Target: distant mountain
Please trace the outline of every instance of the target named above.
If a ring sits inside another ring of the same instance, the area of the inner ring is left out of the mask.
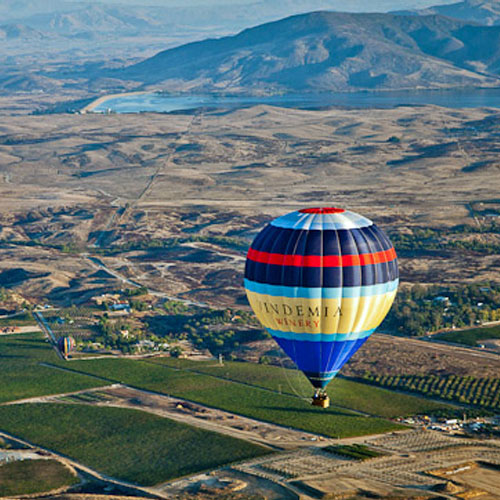
[[[44,90],[45,91],[52,91],[62,86],[62,83],[56,80],[30,73],[18,73],[20,74],[0,75],[0,89],[7,91],[23,91],[28,92]]]
[[[420,10],[402,11],[397,11],[393,13],[404,15],[428,15],[437,14],[451,17],[467,21],[474,22],[489,26],[500,25],[500,1],[496,0],[464,0],[466,1],[444,5],[439,5]]]
[[[383,14],[355,14],[324,12],[314,12],[284,19],[245,30],[238,35],[188,44],[162,52],[138,64],[113,72],[113,78],[139,81],[159,88],[191,91],[265,91],[317,91],[349,91],[363,89],[441,88],[468,86],[500,86],[500,28],[472,25],[442,16],[406,16]]]
[[[277,15],[281,18],[289,15],[323,9],[336,10],[347,10],[351,12],[384,12],[397,9],[424,8],[434,5],[435,1],[431,0],[356,0],[345,1],[341,0],[232,0],[87,0],[1,0],[0,5],[0,19],[5,23],[39,14],[60,13],[69,13],[94,6],[101,7],[116,7],[128,9],[132,13],[138,9],[147,9],[173,13],[190,11],[196,23],[202,21],[202,16],[210,15],[205,21],[206,25],[212,24],[215,14],[222,18],[232,16],[236,19],[245,10],[249,16],[246,26],[260,22],[264,22],[269,15]],[[450,3],[454,0],[442,0],[442,3]]]
[[[23,24],[38,30],[65,35],[92,33],[95,38],[108,33],[115,35],[125,33],[129,35],[142,35],[160,30],[168,30],[171,36],[180,31],[196,31],[201,34],[205,32],[223,34],[234,33],[247,27],[281,19],[287,16],[319,10],[346,10],[356,12],[386,11],[399,5],[405,6],[406,0],[352,0],[347,3],[343,0],[250,0],[238,3],[227,0],[212,0],[196,6],[196,0],[189,2],[164,2],[158,1],[156,5],[144,5],[139,0],[122,5],[118,2],[104,2],[49,0],[3,0],[0,4],[0,19]],[[433,3],[429,0],[421,0],[417,5],[424,6]]]
[[[145,12],[140,9],[130,9],[117,6],[90,5],[85,4],[81,6],[77,5],[68,11],[41,13],[22,19],[23,23],[36,29],[61,35],[71,35],[87,33],[98,35],[102,33],[107,33],[135,35],[139,31],[147,31],[156,30],[160,27],[164,27],[164,24],[157,20],[153,14]]]
[[[410,3],[420,7],[431,5],[437,0],[351,0],[347,2],[341,0],[130,0],[0,0],[0,23],[7,25],[22,25],[33,29],[44,35],[35,48],[38,54],[33,54],[30,47],[23,44],[24,38],[0,35],[7,42],[1,47],[0,60],[5,57],[16,66],[29,66],[29,70],[37,70],[48,66],[53,59],[69,63],[127,58],[130,62],[152,55],[160,50],[181,45],[192,41],[234,34],[246,28],[281,19],[287,16],[318,10],[340,10],[361,11],[386,10],[408,7]]]
[[[35,14],[42,13],[54,12],[72,8],[75,5],[70,2],[63,0],[2,0],[0,3],[0,18],[4,23],[16,19],[23,17],[27,17]]]
[[[42,40],[48,37],[46,35],[30,27],[20,24],[8,24],[4,25],[0,25],[0,40],[23,40],[27,41]]]

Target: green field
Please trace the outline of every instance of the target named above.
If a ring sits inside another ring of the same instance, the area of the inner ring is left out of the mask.
[[[419,413],[428,413],[446,407],[443,403],[439,403],[426,399],[377,388],[370,385],[341,378],[337,378],[330,383],[327,390],[332,404],[377,416],[389,418],[412,415]],[[235,362],[224,362],[223,367],[213,362],[200,362],[167,358],[156,358],[151,361],[173,367],[189,369],[198,372],[205,373],[289,394],[310,397],[313,390],[309,382],[301,372],[274,366]]]
[[[66,373],[43,366],[38,363],[44,363],[56,362],[58,359],[54,351],[41,333],[0,336],[0,402],[4,402],[43,395],[54,394],[80,390],[104,384],[97,379],[80,374]]]
[[[37,322],[31,313],[25,312],[26,313],[21,313],[11,317],[7,318],[0,318],[0,327],[13,326],[37,326]]]
[[[445,376],[431,375],[420,375],[380,376],[372,374],[366,374],[365,379],[371,383],[385,387],[414,392],[433,397],[437,397],[464,404],[468,404],[482,408],[496,410],[500,409],[500,378],[484,378],[468,376],[444,375]]]
[[[478,346],[481,340],[492,339],[500,339],[500,325],[489,327],[483,327],[464,330],[456,331],[452,331],[440,334],[435,337],[437,340],[448,342],[467,345],[470,346]]]
[[[326,410],[312,407],[309,402],[288,394],[279,394],[268,390],[199,373],[176,369],[159,364],[143,361],[120,359],[98,359],[100,360],[75,361],[65,365],[83,372],[105,377],[109,382],[121,382],[136,387],[172,395],[254,418],[333,437],[348,437],[386,432],[402,428],[402,426],[381,418],[363,416],[342,408],[332,407]],[[254,369],[260,369],[257,364]]]
[[[169,479],[268,453],[267,449],[238,439],[199,429],[147,413],[135,410],[77,405],[53,404],[24,404],[0,407],[0,420],[2,429],[44,447],[57,451],[108,475],[142,485],[154,485]]]
[[[71,486],[80,482],[77,476],[66,467],[60,463],[54,460],[26,460],[6,463],[0,466],[0,496],[24,495],[47,492],[58,488]]]
[[[311,407],[308,400],[313,390],[300,372],[271,366],[246,363],[226,363],[222,368],[212,362],[204,363],[167,358],[145,361],[122,359],[77,360],[69,363],[60,361],[40,333],[0,338],[0,402],[42,395],[70,392],[115,382],[119,382],[141,388],[169,394],[251,417],[333,437],[347,437],[391,431],[401,427],[385,418],[432,411],[443,406],[426,399],[399,394],[365,384],[342,379],[334,380],[329,390],[334,406],[326,410]],[[370,418],[354,413],[351,409],[384,418]],[[38,363],[47,363],[54,367],[42,366]],[[101,378],[89,377],[87,373]],[[304,398],[296,397],[295,392]]]
[[[322,448],[323,451],[329,452],[333,454],[355,459],[358,460],[366,460],[377,457],[382,456],[383,454],[370,448],[365,445],[361,444],[354,444],[350,445],[333,445],[327,446]]]

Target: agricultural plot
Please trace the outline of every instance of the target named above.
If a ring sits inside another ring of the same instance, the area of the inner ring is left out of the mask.
[[[349,437],[381,433],[403,428],[399,425],[381,418],[362,416],[348,410],[332,407],[326,410],[311,407],[308,399],[304,400],[288,394],[280,394],[261,388],[227,380],[204,374],[181,370],[150,362],[119,359],[102,359],[98,360],[76,361],[71,363],[70,368],[103,377],[110,382],[120,382],[140,388],[159,392],[190,400],[253,418],[332,437]]]
[[[322,450],[331,453],[335,455],[339,455],[344,457],[359,460],[366,460],[377,457],[382,455],[381,453],[367,447],[367,446],[360,444],[355,444],[351,445],[340,445],[336,446],[332,445],[322,448]]]
[[[446,408],[445,404],[436,402],[426,399],[402,394],[374,387],[370,385],[341,378],[336,378],[329,384],[328,391],[332,404],[367,413],[388,418],[411,415],[419,413],[431,413],[436,410]],[[213,362],[201,362],[186,360],[177,360],[170,358],[155,358],[154,362],[168,365],[177,368],[183,368],[261,387],[292,395],[299,395],[306,398],[312,396],[312,389],[310,383],[300,371],[271,366],[237,362],[226,362],[221,366]]]
[[[22,313],[11,317],[5,318],[0,318],[0,328],[4,327],[13,326],[38,326],[36,321],[31,313],[25,312],[27,313]]]
[[[107,475],[142,485],[154,485],[169,479],[212,468],[228,463],[266,454],[269,450],[254,444],[227,436],[199,429],[150,414],[134,410],[76,405],[56,404],[26,404],[0,407],[0,419],[3,429],[36,444],[57,451]]]
[[[58,488],[70,486],[79,482],[79,478],[69,469],[60,463],[54,460],[26,460],[6,463],[0,466],[0,496],[26,495],[46,492]]]
[[[400,389],[467,404],[489,409],[496,410],[500,409],[500,378],[494,378],[447,375],[449,376],[426,375],[380,376],[371,374],[367,374],[366,379],[371,383],[385,387]]]
[[[500,325],[499,326],[475,328],[471,329],[446,332],[435,337],[441,341],[462,344],[470,346],[477,346],[480,341],[490,339],[496,339],[500,340]]]
[[[30,334],[14,335],[0,337],[0,402],[4,402],[32,397],[80,390],[102,385],[101,381],[83,374],[64,372],[41,365],[39,363],[51,363],[57,361],[57,357],[50,345],[39,332]]]

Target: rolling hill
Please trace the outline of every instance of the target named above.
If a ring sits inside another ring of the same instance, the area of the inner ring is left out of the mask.
[[[407,16],[387,14],[355,14],[328,12],[313,12],[284,19],[245,30],[234,36],[192,43],[164,51],[137,64],[113,72],[109,76],[125,80],[141,81],[144,85],[169,90],[243,92],[294,92],[349,91],[365,89],[447,88],[473,86],[500,86],[500,28],[474,25],[439,15],[421,16]]]
[[[497,0],[464,0],[466,1],[443,5],[437,5],[426,9],[407,11],[402,11],[394,12],[403,15],[428,15],[437,14],[490,26],[495,25],[500,25],[500,2]]]
[[[28,41],[42,40],[47,38],[47,35],[27,26],[20,24],[5,24],[0,26],[0,40],[19,40],[17,39]]]
[[[91,34],[95,36],[106,33],[134,35],[142,30],[149,32],[169,24],[155,18],[154,13],[147,9],[122,7],[110,5],[106,6],[97,4],[93,5],[84,4],[80,6],[76,4],[72,9],[54,12],[38,13],[22,19],[23,23],[35,29],[60,35]]]

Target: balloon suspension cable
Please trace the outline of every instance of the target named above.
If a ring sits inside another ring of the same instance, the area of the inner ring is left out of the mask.
[[[279,360],[280,364],[283,372],[284,372],[287,383],[292,391],[295,395],[297,397],[305,401],[310,401],[310,398],[307,396],[299,393],[294,386],[291,381],[289,377],[288,371],[289,369],[284,366],[282,357],[280,355]]]

